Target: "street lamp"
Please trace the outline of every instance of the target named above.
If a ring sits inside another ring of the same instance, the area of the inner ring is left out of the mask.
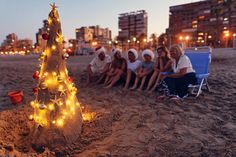
[[[182,41],[183,40],[183,36],[179,36],[179,40]]]
[[[128,48],[130,48],[130,40],[127,40],[128,44]]]

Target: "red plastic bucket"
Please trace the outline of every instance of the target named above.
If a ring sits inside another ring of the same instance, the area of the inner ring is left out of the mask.
[[[9,96],[12,103],[13,104],[17,104],[22,102],[23,96],[23,91],[19,91],[21,90],[17,91],[12,91],[8,92],[8,96]]]

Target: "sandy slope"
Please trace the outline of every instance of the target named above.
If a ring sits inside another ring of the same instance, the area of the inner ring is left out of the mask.
[[[81,136],[73,145],[67,146],[63,146],[54,150],[45,150],[40,156],[51,156],[67,154],[71,156],[141,156],[187,156],[236,156],[236,79],[236,51],[222,50],[215,50],[213,54],[213,60],[210,71],[211,75],[209,79],[211,89],[211,93],[203,93],[198,99],[190,98],[177,103],[166,100],[160,103],[155,102],[156,94],[149,94],[142,92],[138,92],[122,91],[122,87],[116,87],[110,90],[103,89],[101,85],[93,85],[88,87],[84,87],[85,75],[83,71],[92,57],[85,56],[71,57],[68,61],[68,67],[71,74],[75,79],[78,90],[78,97],[81,104],[90,112],[97,112],[95,117],[92,121],[83,123],[83,130]],[[38,69],[37,64],[38,64],[36,56],[16,57],[11,57],[0,57],[0,145],[0,154],[10,154],[38,156],[35,151],[31,149],[27,137],[30,131],[28,127],[27,115],[32,112],[27,103],[34,98],[32,90],[36,83],[32,78],[33,72]],[[25,104],[17,107],[11,105],[6,95],[6,91],[20,89],[24,91],[25,95]]]

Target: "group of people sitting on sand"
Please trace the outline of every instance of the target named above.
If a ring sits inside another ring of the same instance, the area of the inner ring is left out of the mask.
[[[155,52],[149,49],[144,50],[140,56],[136,49],[129,49],[127,53],[122,52],[122,50],[117,48],[113,49],[111,55],[107,55],[105,47],[97,47],[95,50],[96,55],[94,59],[89,63],[87,70],[87,81],[88,85],[91,81],[91,78],[95,75],[99,75],[99,80],[98,78],[97,83],[103,83],[105,88],[111,88],[118,84],[123,84],[125,90],[136,90],[141,91],[143,90],[152,92],[156,91],[160,92],[158,99],[162,99],[166,97],[170,97],[171,99],[182,98],[188,96],[188,88],[189,84],[196,84],[197,81],[195,72],[189,59],[184,53],[183,49],[178,45],[172,45],[169,51],[166,46],[159,46]]]

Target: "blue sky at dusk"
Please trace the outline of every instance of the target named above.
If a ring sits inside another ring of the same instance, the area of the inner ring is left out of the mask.
[[[62,24],[62,28],[63,34],[66,39],[75,38],[75,28],[83,26],[95,25],[99,25],[102,27],[109,27],[112,31],[113,37],[118,34],[118,14],[126,12],[134,11],[139,10],[146,10],[148,13],[148,34],[155,33],[159,34],[166,31],[165,30],[168,26],[169,6],[192,2],[197,0],[53,0],[0,0],[0,17],[1,21],[0,26],[0,43],[4,40],[6,35],[13,32],[17,34],[19,38],[29,38],[35,40],[35,33],[37,32],[38,28],[42,27],[42,20],[47,18],[50,8],[49,4],[55,2],[58,8]]]

